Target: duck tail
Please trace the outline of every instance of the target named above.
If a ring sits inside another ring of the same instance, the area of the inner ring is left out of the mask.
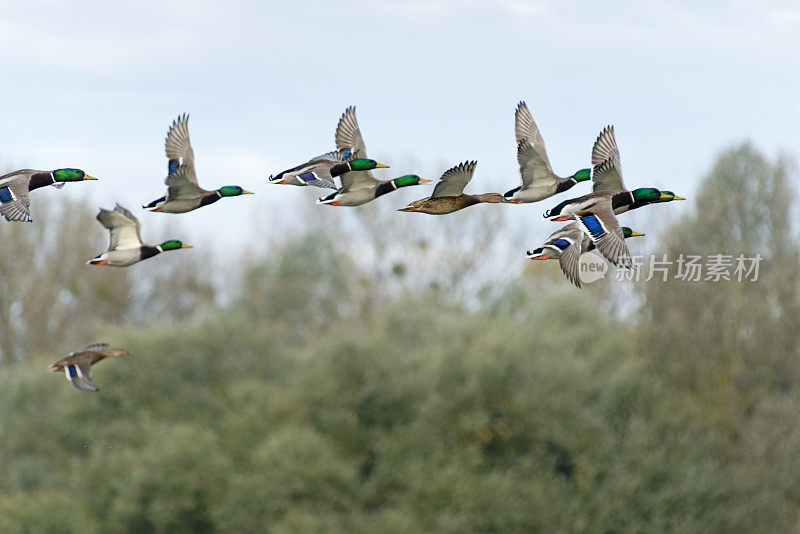
[[[338,191],[335,192],[325,197],[319,197],[316,202],[316,203],[320,205],[325,204],[331,204],[335,202],[334,200],[336,196],[338,193]]]

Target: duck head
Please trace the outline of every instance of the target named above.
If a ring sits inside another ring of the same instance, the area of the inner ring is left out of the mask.
[[[112,357],[123,356],[129,356],[133,355],[132,353],[127,351],[127,350],[120,348],[112,348],[105,352],[106,356]]]
[[[631,191],[631,193],[635,202],[650,203],[672,200],[669,196],[664,194],[663,192],[656,188],[638,188]]]
[[[168,240],[155,247],[163,251],[175,250],[183,248],[192,248],[191,244],[190,246],[183,243],[179,240]]]
[[[351,171],[366,171],[373,170],[377,168],[389,168],[389,166],[379,163],[375,160],[364,158],[359,158],[348,161],[347,163]]]
[[[96,180],[98,179],[87,174],[82,169],[66,168],[53,170],[52,173],[55,182],[73,182],[89,180]]]
[[[658,201],[661,202],[666,202],[674,200],[685,200],[684,196],[683,198],[676,195],[671,191],[663,190],[660,197]]]
[[[224,186],[216,190],[220,197],[230,197],[243,195],[250,194],[255,194],[245,190],[239,186]]]
[[[592,170],[587,168],[586,169],[582,169],[578,171],[570,177],[576,182],[581,182],[586,181],[591,179],[591,174]]]
[[[430,182],[432,180],[420,178],[419,175],[411,174],[398,177],[392,180],[393,184],[397,187],[403,187],[417,185]]]
[[[627,239],[628,238],[640,236],[644,236],[646,234],[635,231],[628,227],[622,227],[621,229],[623,233],[623,237]]]

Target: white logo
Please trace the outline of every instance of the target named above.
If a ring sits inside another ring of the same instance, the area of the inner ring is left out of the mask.
[[[582,255],[579,260],[579,278],[581,282],[587,284],[592,283],[604,278],[609,269],[605,260],[596,253],[591,252]]]

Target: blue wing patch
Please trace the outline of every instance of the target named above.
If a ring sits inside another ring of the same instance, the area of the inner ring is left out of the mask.
[[[168,174],[172,174],[179,166],[179,160],[175,159],[171,159],[168,163]]]
[[[73,380],[77,375],[76,368],[75,370],[75,365],[69,365],[65,368],[67,369],[68,378],[69,380]]]
[[[8,187],[4,187],[0,188],[0,202],[5,203],[13,200],[13,198],[10,191]]]
[[[587,215],[580,218],[589,231],[593,238],[597,238],[601,237],[607,233],[600,222],[595,215]]]
[[[342,158],[345,159],[350,157],[351,155],[351,150],[348,148],[342,150]]]
[[[548,244],[556,247],[563,251],[564,250],[570,246],[570,244],[567,240],[559,238],[559,239],[554,240],[549,243]]]
[[[299,175],[298,178],[305,183],[309,183],[317,180],[317,176],[312,172],[308,172]]]

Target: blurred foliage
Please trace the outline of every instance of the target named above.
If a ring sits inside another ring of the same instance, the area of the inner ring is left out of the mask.
[[[789,531],[798,529],[800,463],[795,459],[800,442],[800,385],[796,371],[796,286],[790,285],[800,271],[791,224],[764,207],[764,199],[789,213],[796,202],[787,184],[794,171],[783,159],[771,163],[746,144],[723,153],[699,189],[695,208],[665,234],[661,244],[668,253],[761,251],[766,257],[759,282],[722,284],[651,281],[636,287],[631,297],[642,305],[631,313],[609,313],[609,289],[577,291],[546,266],[484,286],[474,261],[445,270],[438,261],[425,269],[426,249],[409,236],[397,243],[368,229],[387,227],[365,219],[350,229],[324,223],[330,235],[362,235],[359,249],[312,231],[271,246],[267,255],[236,263],[237,273],[225,273],[240,286],[227,303],[215,303],[211,288],[196,304],[170,311],[168,301],[153,308],[162,318],[143,324],[127,319],[140,313],[131,308],[90,327],[93,335],[134,352],[134,356],[102,361],[93,371],[99,394],[80,392],[43,366],[75,346],[70,338],[31,352],[25,364],[6,367],[0,377],[0,531],[9,532],[665,532]],[[443,243],[460,243],[464,226],[440,224]],[[406,254],[419,282],[409,282],[392,266]],[[445,271],[464,278],[448,288],[433,282]],[[169,298],[178,280],[148,294]],[[214,287],[199,275],[196,288]],[[380,258],[373,272],[366,257]],[[380,211],[362,216],[382,220]]]

